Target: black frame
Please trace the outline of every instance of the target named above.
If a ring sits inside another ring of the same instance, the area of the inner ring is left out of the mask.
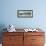
[[[33,17],[33,10],[17,10],[17,16],[18,18],[32,18]],[[20,12],[23,12],[23,13],[20,13]],[[27,12],[27,13],[24,13],[24,12]],[[23,14],[25,14],[23,15]],[[29,13],[30,12],[30,13]],[[25,15],[25,16],[24,15]]]

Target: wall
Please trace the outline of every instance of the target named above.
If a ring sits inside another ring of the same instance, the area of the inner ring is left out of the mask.
[[[0,20],[0,26],[2,24],[6,26],[10,24],[12,24],[17,28],[24,28],[35,27],[39,27],[40,24],[40,28],[41,26],[44,30],[45,32],[46,30],[46,0],[0,0],[1,7],[0,5],[1,8],[0,11],[1,9]],[[20,9],[27,9],[31,10],[29,9],[33,10],[33,18],[17,18],[17,10],[19,10]]]

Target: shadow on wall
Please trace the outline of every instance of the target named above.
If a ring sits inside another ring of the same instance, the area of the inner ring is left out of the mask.
[[[1,33],[7,31],[3,29],[7,27],[3,24],[0,24],[0,43],[2,43],[2,36],[4,35]]]

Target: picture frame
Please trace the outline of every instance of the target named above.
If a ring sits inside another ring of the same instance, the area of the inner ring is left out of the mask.
[[[17,17],[20,18],[32,18],[33,16],[33,10],[17,10]]]

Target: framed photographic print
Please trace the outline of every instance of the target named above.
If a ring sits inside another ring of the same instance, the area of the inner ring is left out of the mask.
[[[17,17],[22,18],[32,18],[33,16],[33,10],[17,10]]]

